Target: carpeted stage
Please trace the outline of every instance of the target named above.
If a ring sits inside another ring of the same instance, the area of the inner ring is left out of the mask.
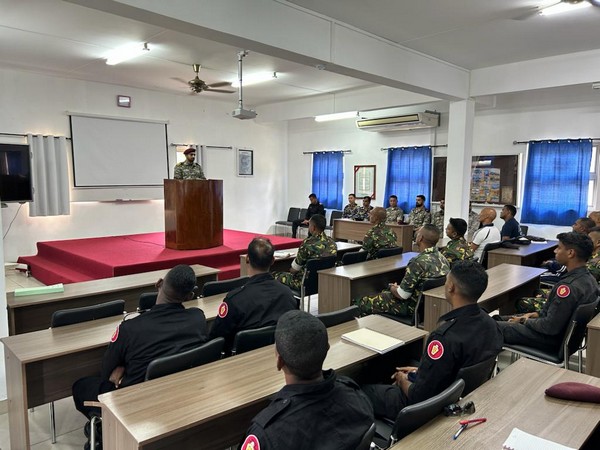
[[[56,241],[37,242],[38,255],[19,257],[18,262],[28,265],[34,278],[47,285],[59,283],[71,283],[171,268],[178,264],[197,264],[220,269],[219,280],[239,277],[239,255],[246,253],[249,242],[256,236],[265,236],[270,238],[276,249],[282,249],[299,247],[301,240],[271,235],[264,235],[231,230],[223,230],[223,246],[202,250],[172,250],[164,247],[165,240],[164,233],[154,233]]]

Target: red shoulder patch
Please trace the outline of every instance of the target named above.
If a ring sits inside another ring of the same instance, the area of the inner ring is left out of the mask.
[[[115,343],[113,342],[117,341],[119,334],[119,329],[120,325],[118,325],[111,338],[111,343]]]
[[[227,303],[223,302],[222,302],[218,310],[218,315],[220,318],[224,318],[227,316],[228,312],[228,307]]]
[[[260,444],[258,438],[254,435],[251,435],[247,436],[241,447],[241,450],[260,450]]]
[[[436,360],[440,359],[443,356],[444,352],[444,348],[441,342],[437,340],[433,340],[428,344],[427,349],[427,354],[431,359]]]
[[[557,296],[561,298],[565,298],[569,296],[570,294],[570,290],[569,286],[565,285],[561,285],[557,288],[556,292]]]

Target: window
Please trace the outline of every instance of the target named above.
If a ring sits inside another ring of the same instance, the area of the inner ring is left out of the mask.
[[[323,152],[313,153],[312,191],[316,194],[320,202],[328,209],[341,210],[343,206],[343,151],[335,152]]]
[[[590,170],[588,190],[588,210],[594,210],[596,206],[597,198],[597,189],[598,185],[597,181],[598,165],[599,164],[598,157],[598,145],[600,141],[592,141],[592,153],[590,165]]]
[[[388,206],[388,202],[389,196],[393,194],[398,196],[398,205],[403,211],[407,212],[411,210],[415,203],[415,197],[418,195],[426,195],[425,207],[429,207],[430,197],[429,195],[431,186],[432,153],[430,145],[429,146],[415,147],[388,148],[388,162],[386,178],[385,199],[385,206]]]

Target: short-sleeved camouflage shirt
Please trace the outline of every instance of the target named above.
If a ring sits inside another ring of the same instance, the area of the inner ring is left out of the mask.
[[[368,252],[367,259],[374,259],[378,250],[384,248],[388,248],[397,247],[397,236],[395,232],[383,223],[380,223],[375,225],[367,231],[363,241],[363,249]]]

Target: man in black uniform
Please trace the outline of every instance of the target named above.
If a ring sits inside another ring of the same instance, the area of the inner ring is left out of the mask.
[[[452,306],[453,310],[439,318],[440,326],[430,334],[419,367],[401,367],[392,375],[393,385],[366,385],[362,388],[373,404],[375,415],[395,420],[398,413],[406,406],[426,400],[438,394],[450,386],[455,380],[459,370],[463,367],[468,367],[486,360],[498,354],[502,348],[502,336],[494,320],[479,308],[477,301],[487,287],[488,275],[481,265],[473,261],[457,261],[448,275],[445,287],[445,298]]]
[[[496,317],[506,343],[532,346],[545,350],[557,350],[561,344],[570,319],[573,313],[578,306],[596,301],[598,294],[598,284],[586,267],[586,263],[593,253],[594,245],[588,235],[575,232],[557,234],[559,242],[555,250],[556,260],[567,268],[567,272],[562,275],[550,293],[540,312],[533,312],[514,316]]]
[[[309,196],[310,203],[308,207],[304,218],[295,220],[292,223],[292,237],[295,238],[297,237],[297,228],[302,225],[308,226],[309,221],[313,215],[320,215],[325,216],[325,211],[324,207],[318,200],[316,194],[312,193]]]
[[[72,388],[75,407],[89,419],[92,412],[99,412],[98,408],[87,407],[83,405],[84,401],[97,401],[97,395],[144,381],[147,366],[153,360],[159,357],[176,354],[200,345],[207,341],[207,327],[203,311],[197,308],[185,308],[181,302],[193,299],[196,277],[192,268],[186,265],[178,265],[169,271],[164,279],[159,279],[156,285],[158,292],[156,304],[150,310],[133,319],[122,322],[115,331],[103,359],[101,377],[86,377],[76,381]]]
[[[210,333],[210,339],[223,336],[226,340],[226,348],[230,348],[236,333],[242,330],[259,328],[265,326],[276,325],[277,321],[282,314],[291,310],[297,309],[297,302],[294,298],[291,289],[274,279],[269,270],[274,260],[274,249],[271,240],[257,237],[252,240],[248,247],[248,252],[246,259],[249,264],[248,272],[250,277],[245,285],[228,293],[218,310],[218,315],[213,324]]]
[[[319,319],[303,311],[289,311],[279,318],[275,335],[277,368],[284,372],[286,385],[279,392],[271,404],[254,418],[247,432],[247,436],[241,446],[241,450],[278,449],[354,450],[374,421],[372,409],[368,400],[352,380],[345,378],[337,378],[333,370],[322,371],[322,366],[329,348],[327,330]]]

